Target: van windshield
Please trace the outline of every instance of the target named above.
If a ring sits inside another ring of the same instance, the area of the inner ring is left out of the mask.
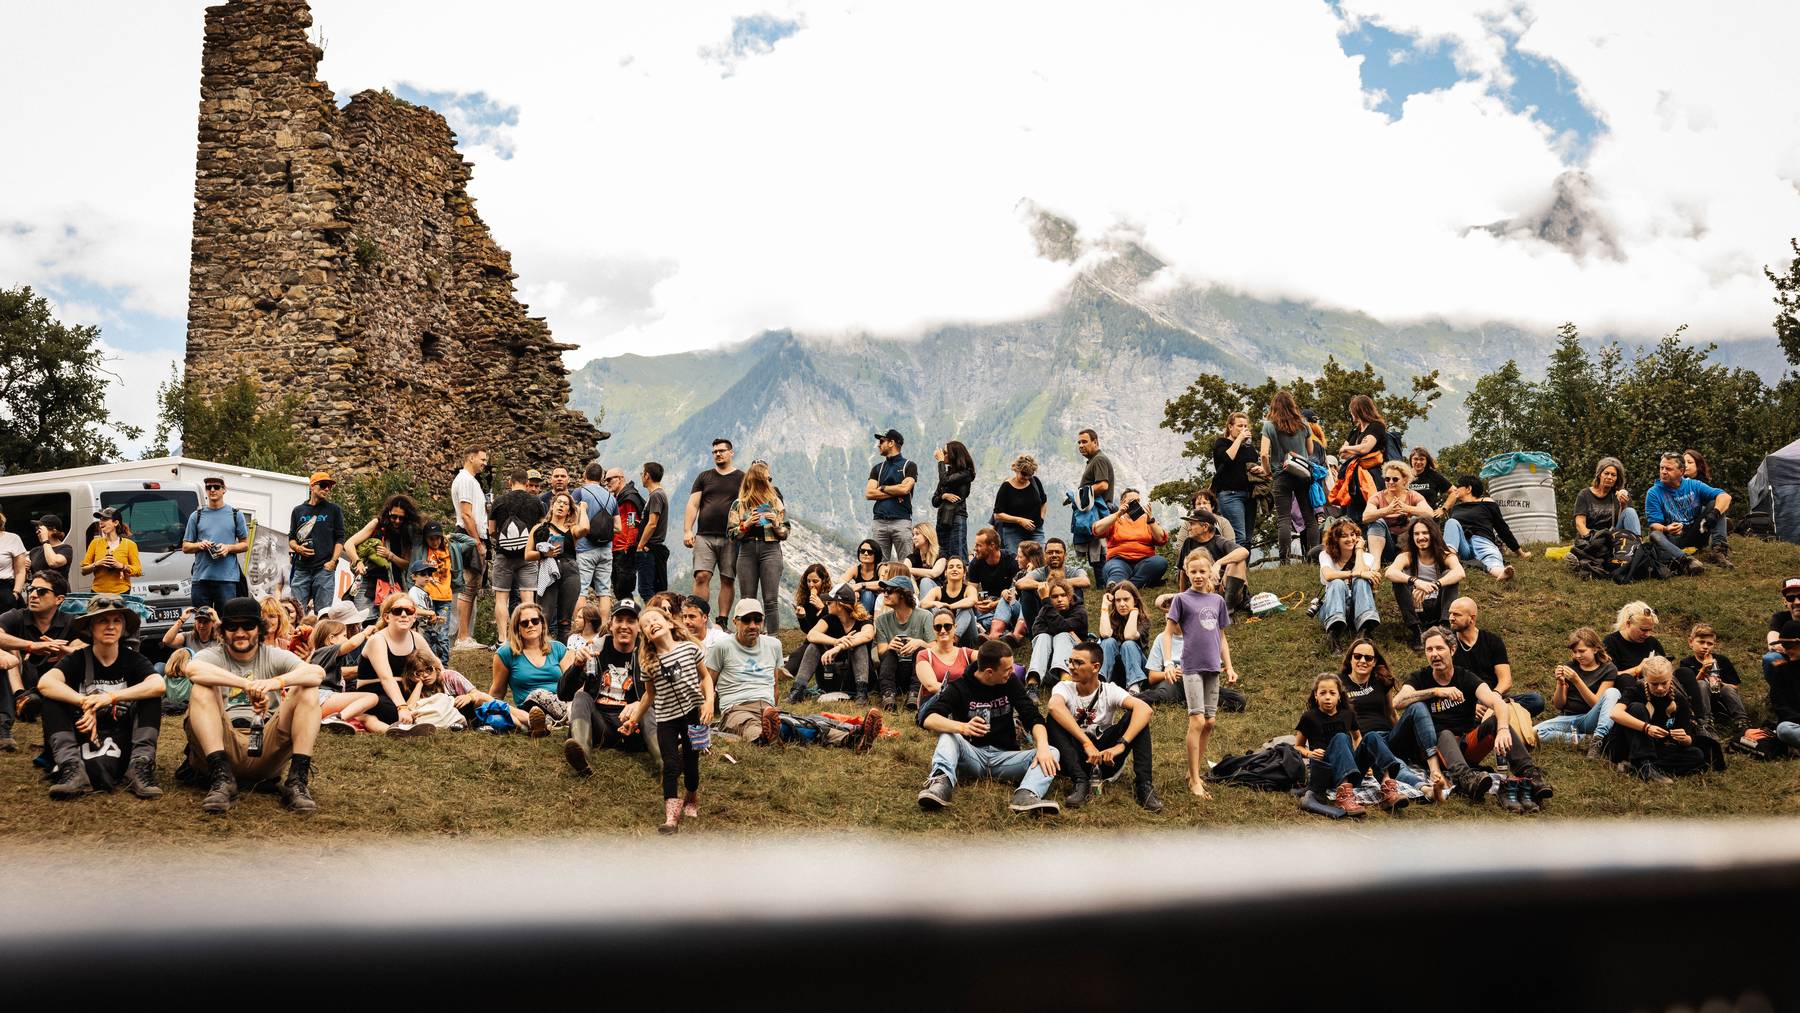
[[[100,498],[102,507],[116,507],[129,528],[141,554],[146,556],[164,553],[179,546],[188,516],[198,508],[198,495],[192,491],[176,490],[122,490],[102,492]]]

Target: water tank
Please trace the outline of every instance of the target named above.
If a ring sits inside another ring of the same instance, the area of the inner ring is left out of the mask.
[[[1497,455],[1484,462],[1481,473],[1489,492],[1520,544],[1560,542],[1554,479],[1556,462],[1546,454],[1534,452],[1517,452]]]

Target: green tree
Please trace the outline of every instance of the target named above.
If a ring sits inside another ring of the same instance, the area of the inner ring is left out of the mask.
[[[108,388],[113,376],[107,372],[97,326],[68,326],[53,318],[48,302],[28,286],[0,290],[0,470],[11,474],[104,464],[120,458],[118,439],[137,440],[143,431],[115,420],[106,409]]]
[[[301,400],[292,394],[272,399],[263,396],[250,376],[241,376],[217,389],[204,388],[195,377],[184,376],[177,367],[158,390],[159,416],[153,449],[158,456],[170,453],[170,438],[179,434],[179,453],[224,464],[295,474],[307,472],[306,455],[295,437],[291,419]]]
[[[1778,276],[1765,265],[1764,273],[1777,289],[1774,301],[1779,309],[1774,322],[1777,338],[1790,365],[1800,366],[1800,240],[1790,238],[1790,245],[1795,254],[1785,274]]]

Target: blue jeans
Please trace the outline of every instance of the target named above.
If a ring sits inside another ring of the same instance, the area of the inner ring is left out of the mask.
[[[1621,695],[1617,689],[1608,688],[1587,712],[1577,715],[1566,714],[1538,723],[1534,728],[1541,743],[1575,743],[1579,736],[1588,735],[1605,737],[1613,727],[1612,706],[1619,702]]]
[[[1046,679],[1047,673],[1053,671],[1066,672],[1068,660],[1076,643],[1074,636],[1069,633],[1058,633],[1053,636],[1049,634],[1037,634],[1031,640],[1031,659],[1027,669],[1029,675],[1037,677],[1041,683]]]
[[[236,595],[237,583],[233,581],[209,580],[196,580],[191,581],[191,604],[196,609],[209,606],[217,610],[222,608],[225,602]]]
[[[939,522],[935,525],[941,555],[945,557],[953,556],[967,561],[969,557],[967,546],[967,518],[966,514],[959,514],[949,523]]]
[[[290,573],[290,593],[299,603],[303,614],[307,612],[319,613],[330,607],[333,602],[335,587],[335,571],[326,568],[305,569],[295,566]]]
[[[1622,530],[1641,536],[1643,535],[1642,524],[1638,513],[1635,508],[1627,507],[1619,515],[1614,525]]]
[[[1800,723],[1790,722],[1781,722],[1776,725],[1774,732],[1777,738],[1791,750],[1800,751]]]
[[[931,776],[946,776],[954,786],[962,776],[975,779],[985,778],[1005,784],[1015,785],[1043,798],[1054,779],[1035,765],[1035,750],[1004,751],[990,746],[976,747],[960,734],[939,734],[932,761]]]
[[[1145,655],[1138,642],[1109,637],[1099,641],[1103,654],[1101,677],[1104,681],[1111,681],[1115,663],[1122,661],[1124,666],[1124,686],[1128,688],[1138,685],[1146,680]]]
[[[994,608],[991,612],[983,613],[972,610],[967,610],[975,617],[975,621],[981,632],[985,633],[991,628],[991,624],[998,619],[1002,625],[1002,633],[1009,631],[1021,616],[1021,609],[1018,600],[1010,602],[1003,599],[994,599]]]
[[[1469,536],[1464,533],[1459,521],[1450,519],[1445,522],[1443,530],[1446,545],[1455,549],[1459,557],[1465,560],[1476,559],[1489,571],[1505,566],[1500,548],[1494,542],[1483,536]]]
[[[978,643],[980,631],[975,609],[969,608],[952,610],[955,624],[954,635],[956,643],[962,646],[974,646]]]
[[[1221,513],[1232,525],[1236,541],[1241,545],[1250,546],[1253,534],[1255,503],[1253,493],[1247,490],[1225,490],[1217,493]]]
[[[1168,569],[1168,560],[1160,555],[1154,554],[1141,560],[1131,561],[1116,557],[1108,559],[1102,566],[1100,573],[1103,586],[1110,586],[1121,580],[1129,580],[1140,589],[1157,586],[1163,581]]]
[[[447,665],[449,660],[450,638],[450,619],[453,609],[454,599],[441,602],[433,600],[432,605],[433,614],[443,621],[426,624],[424,634],[428,644],[441,662]]]
[[[613,574],[614,552],[611,544],[603,547],[579,550],[577,558],[579,570],[579,594],[586,596],[611,598],[613,594]]]
[[[1685,524],[1681,535],[1677,538],[1671,538],[1663,531],[1651,531],[1647,538],[1672,558],[1678,559],[1684,555],[1683,548],[1709,546],[1715,548],[1726,548],[1729,528],[1729,519],[1721,517],[1715,528],[1709,532],[1701,532],[1700,520],[1697,516],[1693,521]]]
[[[667,570],[667,563],[669,552],[667,545],[662,543],[651,543],[643,551],[634,553],[637,560],[637,594],[646,601],[650,596],[668,589]]]
[[[1394,755],[1388,745],[1386,736],[1380,733],[1364,735],[1361,743],[1353,752],[1348,734],[1339,732],[1325,746],[1325,758],[1321,761],[1309,761],[1309,785],[1316,794],[1326,795],[1338,784],[1348,781],[1354,784],[1360,781],[1361,772],[1372,767],[1380,776],[1391,776],[1416,786],[1419,782]]]
[[[1379,623],[1379,613],[1372,586],[1368,580],[1361,578],[1343,578],[1330,581],[1324,585],[1323,600],[1318,616],[1321,625],[1328,630],[1336,625],[1346,623],[1357,629],[1370,622]]]
[[[1411,762],[1421,765],[1427,764],[1430,758],[1437,754],[1437,733],[1429,711],[1423,702],[1415,702],[1396,715],[1396,722],[1392,731],[1368,733],[1382,736],[1386,746],[1398,756],[1403,756]]]
[[[1010,557],[1016,555],[1018,547],[1022,542],[1042,537],[1040,532],[1028,532],[1021,526],[1008,522],[996,522],[995,528],[1000,540],[1001,550],[1003,554]]]

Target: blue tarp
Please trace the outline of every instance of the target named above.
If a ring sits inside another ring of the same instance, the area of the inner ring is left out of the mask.
[[[1540,470],[1555,471],[1559,466],[1547,453],[1520,451],[1498,454],[1486,460],[1478,473],[1482,479],[1489,480],[1509,474],[1522,464],[1534,466]]]

